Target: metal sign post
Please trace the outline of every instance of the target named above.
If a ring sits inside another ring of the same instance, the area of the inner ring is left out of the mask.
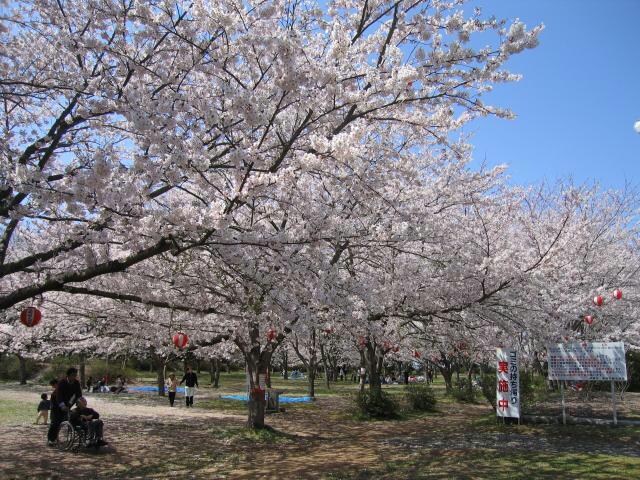
[[[613,380],[611,382],[611,395],[612,401],[613,419],[613,423],[615,427],[617,424],[617,412],[616,408],[615,389],[615,384]]]
[[[564,386],[564,382],[560,381],[561,396],[562,414],[563,425],[566,425],[566,416],[565,401]]]

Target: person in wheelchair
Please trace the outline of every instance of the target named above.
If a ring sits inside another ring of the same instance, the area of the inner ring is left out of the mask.
[[[94,409],[87,407],[87,403],[86,398],[82,397],[77,400],[77,407],[71,411],[69,421],[75,427],[82,428],[86,434],[86,439],[85,446],[103,446],[109,444],[103,438],[103,421],[99,419],[99,414]]]

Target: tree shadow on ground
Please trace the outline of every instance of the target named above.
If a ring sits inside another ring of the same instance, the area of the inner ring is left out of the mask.
[[[255,433],[245,428],[243,418],[238,416],[213,418],[210,410],[196,408],[171,411],[151,405],[132,407],[115,402],[105,421],[109,447],[97,452],[59,452],[43,446],[46,427],[29,425],[0,425],[0,470],[2,479],[45,478],[207,478],[257,479],[262,478],[302,479],[309,478],[339,479],[500,478],[584,478],[589,479],[640,478],[640,429],[584,426],[498,425],[488,406],[445,403],[437,415],[413,415],[405,420],[374,422],[357,422],[344,415],[350,405],[347,397],[319,398],[314,408],[296,409],[267,417],[267,422],[275,430]]]

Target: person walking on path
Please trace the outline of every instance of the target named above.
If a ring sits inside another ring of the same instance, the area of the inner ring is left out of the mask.
[[[192,371],[191,367],[188,365],[185,374],[179,384],[186,382],[185,391],[185,395],[186,407],[193,407],[193,398],[196,386],[198,388],[198,382],[196,373]]]
[[[61,423],[67,419],[70,408],[76,403],[78,399],[82,397],[82,390],[79,382],[77,379],[77,369],[71,366],[67,371],[64,379],[57,383],[57,387],[52,397],[51,421],[48,433],[48,446],[54,446],[58,435]]]
[[[173,408],[176,395],[178,383],[176,375],[173,373],[171,373],[167,381],[168,396],[169,398],[170,406]]]

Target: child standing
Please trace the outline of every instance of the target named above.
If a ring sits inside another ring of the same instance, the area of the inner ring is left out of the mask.
[[[38,424],[41,417],[43,420],[43,424],[47,425],[48,421],[49,411],[51,407],[51,403],[48,399],[47,393],[41,394],[41,401],[38,406],[37,411],[38,409],[38,416],[34,424]]]

